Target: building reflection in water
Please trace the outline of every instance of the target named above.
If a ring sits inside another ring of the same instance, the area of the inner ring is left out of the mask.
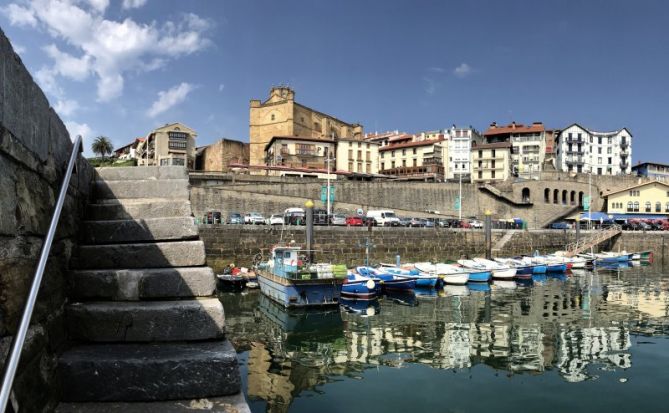
[[[403,367],[407,363],[421,363],[437,369],[467,369],[481,363],[508,374],[538,374],[554,368],[565,381],[576,382],[590,379],[597,370],[624,369],[632,367],[631,334],[669,334],[668,278],[652,272],[633,270],[628,272],[576,273],[567,280],[548,279],[536,285],[507,288],[493,285],[489,291],[447,290],[438,296],[419,297],[419,305],[414,306],[395,300],[381,300],[373,311],[345,311],[287,312],[257,292],[244,297],[227,295],[222,297],[228,316],[228,331],[237,346],[248,349],[248,395],[250,399],[259,398],[267,401],[267,412],[286,412],[294,398],[305,390],[317,390],[317,386],[342,376],[358,377],[363,370],[377,366]]]

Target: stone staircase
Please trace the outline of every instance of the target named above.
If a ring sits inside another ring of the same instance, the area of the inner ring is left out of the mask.
[[[152,411],[188,411],[203,400],[216,411],[249,411],[240,391],[241,384],[236,352],[224,335],[225,318],[222,305],[215,295],[215,277],[211,268],[205,266],[204,243],[198,239],[198,231],[191,214],[187,171],[182,167],[98,168],[95,184],[96,202],[90,206],[78,250],[73,257],[70,276],[70,301],[65,310],[66,326],[73,345],[59,360],[59,374],[63,384],[62,401],[57,412]]]

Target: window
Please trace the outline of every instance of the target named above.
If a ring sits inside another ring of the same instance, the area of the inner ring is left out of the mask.
[[[598,145],[601,145],[602,143],[602,137],[598,137]]]
[[[491,173],[491,179],[495,179],[495,170],[492,170]]]
[[[358,161],[357,164],[357,172],[361,173],[363,172],[362,161]]]
[[[403,156],[406,155],[406,149],[402,149],[402,154]]]
[[[380,155],[380,156],[383,160],[385,153],[386,152],[381,152]]]
[[[393,168],[394,170],[395,166],[395,162],[394,159],[391,163],[391,168]]]
[[[384,170],[385,168],[385,164],[383,161],[381,164],[381,168],[379,169]]]
[[[404,158],[402,161],[402,166],[405,167],[406,167],[406,161]]]
[[[608,145],[611,145],[612,143],[612,138],[610,137],[608,137],[607,140]]]
[[[598,154],[602,154],[602,148],[600,147],[598,147]]]
[[[639,203],[640,202],[636,201],[634,203],[634,211],[632,212],[639,212]]]
[[[168,148],[171,149],[182,150],[186,150],[187,148],[187,142],[183,141],[177,141],[169,140],[168,144]]]
[[[271,117],[271,121],[274,121],[275,119],[275,114],[272,114]]]
[[[168,166],[169,164],[169,159],[167,158],[162,158],[164,159],[160,159],[160,165],[163,166]]]
[[[314,130],[316,130],[318,132],[322,132],[321,126],[320,123],[316,122],[314,122]]]
[[[666,203],[665,212],[669,212],[669,202]]]
[[[174,166],[184,166],[185,164],[185,159],[181,158],[172,158],[172,163],[170,163]]]
[[[361,142],[358,142],[357,146],[358,144],[358,148],[361,148]]]
[[[607,154],[612,154],[612,149],[613,148],[609,147],[607,149]]]
[[[482,179],[483,175],[482,171],[479,171],[478,174],[478,179]]]
[[[597,175],[602,175],[602,168],[597,168]]]
[[[412,151],[414,155],[417,153],[417,149],[415,148],[414,147]]]
[[[391,154],[394,158],[395,155],[395,150],[393,150]]]
[[[496,155],[496,150],[493,149],[492,152],[492,157],[494,158]]]
[[[579,134],[578,132],[577,137],[580,142],[582,134],[580,133]]]
[[[368,143],[366,143],[366,149],[370,149],[370,144]]]
[[[627,204],[627,212],[634,212],[634,208],[632,200],[631,202],[630,200]]]
[[[367,174],[371,173],[371,163],[369,162],[367,162],[365,166],[365,171]]]
[[[351,160],[349,160],[348,165],[348,170],[349,172],[353,172],[353,161]],[[382,165],[382,170],[383,168],[383,163]]]
[[[662,210],[661,206],[662,208],[661,202],[656,202],[655,208],[655,212],[659,212],[658,213],[662,211]]]
[[[483,153],[482,150],[479,150],[478,153],[478,157],[481,158],[483,157]]]
[[[358,150],[357,157],[358,160],[361,160],[362,158],[362,151],[360,150]]]
[[[645,212],[651,212],[651,202],[649,201],[648,200],[645,204]]]
[[[608,164],[611,165],[612,163],[612,159],[610,156],[608,159]]]

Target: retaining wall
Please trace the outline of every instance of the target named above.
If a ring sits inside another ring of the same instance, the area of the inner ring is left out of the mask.
[[[46,233],[72,146],[67,130],[12,48],[7,38],[0,30],[0,369],[4,363],[11,337],[15,333],[37,262],[42,242]],[[79,157],[77,173],[73,176],[40,291],[14,384],[13,405],[21,412],[52,411],[59,398],[55,370],[57,352],[64,343],[63,310],[66,297],[66,272],[93,175],[93,170],[84,158]]]

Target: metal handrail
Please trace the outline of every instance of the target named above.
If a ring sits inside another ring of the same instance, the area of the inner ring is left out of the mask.
[[[32,315],[44,272],[67,192],[75,163],[81,144],[82,139],[79,134],[75,140],[63,180],[47,234],[41,249],[40,257],[35,274],[22,315],[19,327],[13,339],[10,351],[6,360],[2,384],[0,391],[0,412],[5,412],[10,396],[13,383]]]

